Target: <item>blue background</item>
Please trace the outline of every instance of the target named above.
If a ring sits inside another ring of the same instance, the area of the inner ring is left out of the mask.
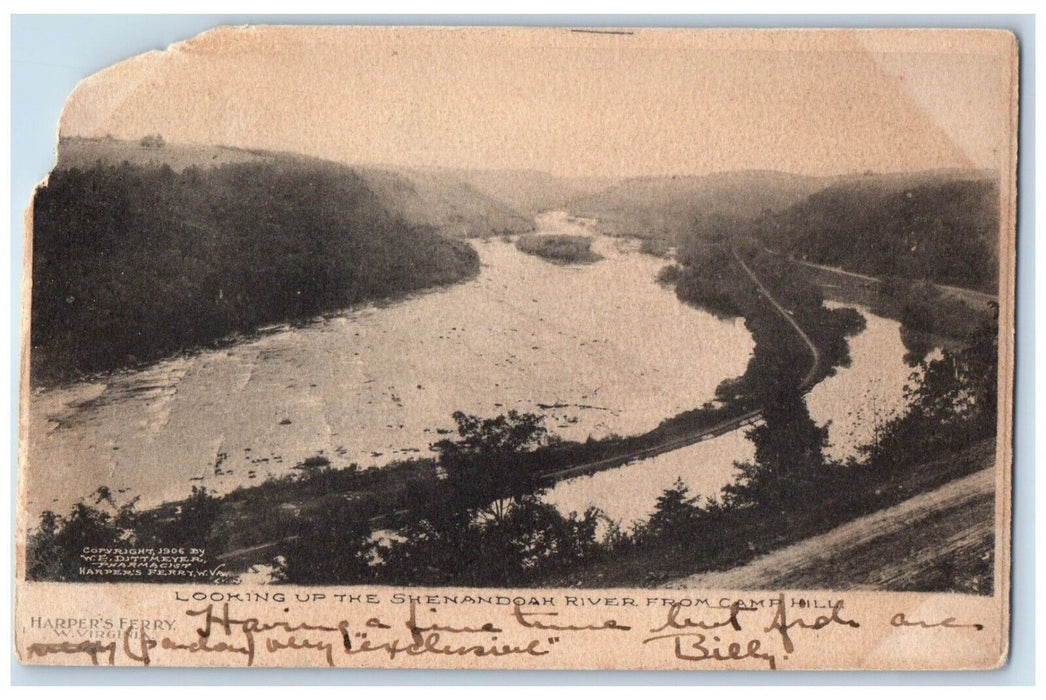
[[[406,685],[588,685],[730,685],[809,684],[1027,685],[1034,683],[1035,604],[1034,593],[1034,321],[1033,314],[1034,204],[1034,15],[845,16],[759,15],[676,16],[606,15],[453,16],[147,15],[15,15],[11,22],[11,116],[12,202],[9,267],[12,292],[9,371],[13,388],[18,386],[18,357],[21,308],[22,215],[35,186],[53,166],[58,121],[65,99],[79,80],[127,57],[165,46],[221,24],[421,24],[571,26],[890,27],[991,27],[1008,29],[1016,33],[1021,44],[1018,245],[1017,351],[1012,600],[1013,608],[1010,662],[1002,670],[986,672],[791,672],[784,674],[749,672],[547,672],[216,669],[50,668],[23,666],[11,658],[11,680],[13,685],[319,685],[342,684]],[[11,440],[11,494],[15,493],[16,440]],[[9,398],[13,416],[17,417],[17,390]],[[17,420],[8,428],[16,435]]]

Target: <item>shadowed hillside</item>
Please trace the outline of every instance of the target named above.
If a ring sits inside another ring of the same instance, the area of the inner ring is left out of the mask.
[[[761,224],[767,245],[795,257],[878,277],[896,276],[972,288],[995,293],[998,279],[998,241],[999,193],[996,178],[982,172],[947,172],[881,175],[845,178]]]
[[[367,168],[355,169],[389,209],[412,224],[433,226],[445,235],[457,237],[480,237],[528,232],[533,229],[533,218],[520,213],[453,174],[443,171]]]
[[[468,243],[443,237],[433,227],[418,225],[390,212],[387,195],[372,188],[370,181],[350,168],[316,161],[266,157],[203,168],[188,166],[179,172],[167,166],[123,164],[57,169],[37,192],[34,204],[31,341],[31,377],[35,384],[61,382],[89,374],[147,362],[274,322],[296,320],[364,301],[461,280],[479,272],[478,256]]]

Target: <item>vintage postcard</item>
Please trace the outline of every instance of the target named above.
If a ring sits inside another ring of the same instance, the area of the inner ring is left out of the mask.
[[[226,26],[87,77],[68,98],[59,126],[56,164],[27,209],[15,625],[17,655],[26,664],[534,669],[990,669],[1008,659],[1018,44],[1011,33],[988,30],[759,30]]]

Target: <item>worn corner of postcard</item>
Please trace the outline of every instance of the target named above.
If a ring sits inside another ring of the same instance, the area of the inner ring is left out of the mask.
[[[55,167],[35,194],[27,219],[15,631],[18,659],[29,664],[537,669],[996,669],[1008,656],[1018,60],[1012,35],[988,30],[805,30],[332,27],[226,27],[113,66],[80,82],[64,106]]]

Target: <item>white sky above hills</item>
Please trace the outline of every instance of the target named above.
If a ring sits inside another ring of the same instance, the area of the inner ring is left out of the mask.
[[[567,30],[496,30],[283,27],[219,29],[160,52],[132,58],[83,81],[70,98],[63,113],[61,135],[137,139],[147,133],[161,133],[170,142],[207,143],[299,152],[345,162],[427,167],[542,170],[565,176],[620,176],[704,173],[756,169],[823,175],[851,172],[1000,167],[1008,152],[1010,37],[1002,33],[912,31],[886,36],[857,31],[728,33],[648,29],[629,34],[578,33]]]

